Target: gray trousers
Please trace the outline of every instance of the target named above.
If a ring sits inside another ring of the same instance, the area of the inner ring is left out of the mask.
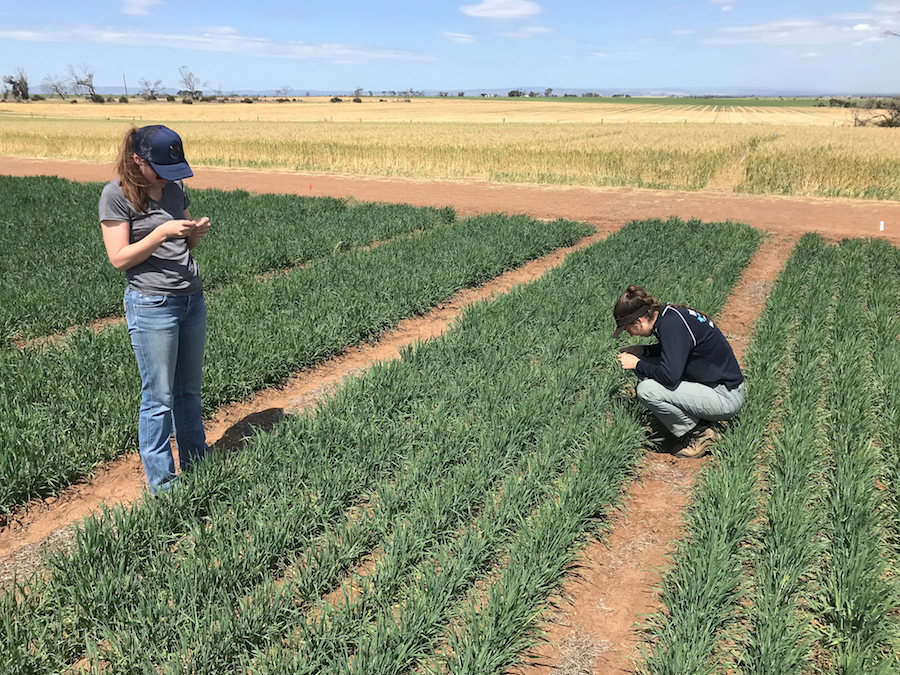
[[[636,395],[643,405],[650,410],[673,435],[679,438],[692,430],[701,420],[712,421],[723,421],[733,418],[743,405],[745,398],[745,388],[743,384],[729,391],[723,384],[714,387],[694,382],[681,382],[673,389],[667,387],[648,377],[637,384]]]

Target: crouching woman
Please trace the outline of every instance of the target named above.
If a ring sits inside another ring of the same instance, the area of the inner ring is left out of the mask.
[[[637,397],[677,440],[674,454],[679,457],[698,458],[706,454],[717,437],[711,423],[732,419],[742,407],[745,399],[744,378],[730,345],[722,333],[705,314],[681,305],[659,303],[640,286],[632,285],[620,296],[614,306],[615,330],[612,337],[617,338],[623,330],[633,337],[656,337],[659,342],[649,345],[633,345],[620,349],[617,358],[623,368],[634,372],[641,379],[636,390]]]

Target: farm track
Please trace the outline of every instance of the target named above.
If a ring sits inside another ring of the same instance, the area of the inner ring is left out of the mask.
[[[853,200],[796,199],[715,193],[687,193],[626,189],[591,189],[417,181],[201,169],[191,183],[195,187],[309,194],[438,206],[453,205],[462,216],[491,212],[523,213],[540,218],[564,217],[590,222],[599,232],[571,249],[561,250],[457,296],[423,316],[410,320],[375,344],[354,346],[339,357],[292,379],[284,388],[263,391],[249,401],[223,408],[207,426],[209,441],[220,448],[239,447],[255,426],[268,429],[287,412],[311,408],[343,379],[365,371],[373,362],[395,358],[402,346],[440,334],[467,304],[508,291],[514,284],[531,281],[561,262],[570,251],[589,244],[632,220],[673,215],[708,220],[741,220],[771,233],[731,296],[719,321],[740,359],[771,285],[801,233],[816,230],[830,239],[877,234],[900,244],[900,231],[888,225],[900,223],[900,203]],[[608,544],[593,544],[584,551],[584,569],[566,588],[573,604],[560,606],[559,620],[547,629],[556,647],[541,650],[542,664],[532,672],[550,672],[564,664],[565,645],[583,644],[597,656],[595,672],[630,672],[634,641],[633,626],[639,614],[656,608],[649,589],[660,580],[657,568],[664,563],[669,544],[681,534],[681,512],[700,464],[675,463],[670,457],[649,456],[630,491],[630,496],[613,525]],[[24,570],[35,561],[39,546],[58,546],[66,540],[65,527],[103,504],[130,503],[142,494],[143,474],[138,456],[130,455],[101,468],[93,480],[74,486],[54,499],[30,504],[0,531],[0,578],[8,574],[14,564]],[[110,166],[1,159],[0,172],[21,175],[53,174],[77,180],[105,181],[111,177]],[[888,221],[885,234],[877,231],[880,220]]]
[[[803,198],[723,192],[716,190],[692,192],[630,188],[595,188],[457,181],[432,181],[325,174],[292,173],[281,171],[252,171],[197,167],[197,173],[189,182],[189,187],[285,193],[312,196],[352,197],[361,201],[380,201],[425,206],[453,206],[460,216],[502,212],[526,214],[536,218],[565,218],[586,222],[609,232],[630,221],[675,216],[684,219],[745,222],[759,229],[790,235],[816,231],[832,241],[847,237],[884,237],[894,244],[900,244],[900,202],[853,199]],[[0,173],[15,176],[53,175],[77,181],[108,181],[115,177],[113,165],[82,162],[52,162],[14,157],[0,157]],[[885,232],[879,230],[880,221],[885,221]]]

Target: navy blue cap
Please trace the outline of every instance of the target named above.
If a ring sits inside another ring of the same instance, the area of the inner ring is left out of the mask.
[[[182,142],[179,135],[164,125],[150,125],[138,129],[133,138],[133,152],[149,163],[160,178],[171,181],[179,180],[191,177],[193,173],[185,159]]]

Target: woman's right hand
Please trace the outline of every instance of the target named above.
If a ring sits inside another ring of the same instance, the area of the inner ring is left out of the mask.
[[[619,353],[628,353],[639,357],[644,356],[645,352],[645,347],[642,345],[632,345],[623,347],[618,350]]]

